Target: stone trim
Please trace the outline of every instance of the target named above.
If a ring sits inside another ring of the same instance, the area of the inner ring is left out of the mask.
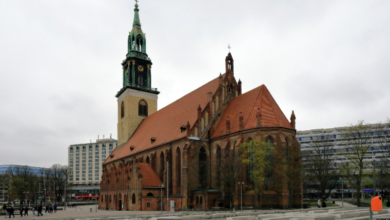
[[[147,92],[137,90],[128,88],[117,98],[118,103],[122,101],[125,97],[129,95],[143,98],[148,99],[157,100],[158,98],[157,94],[155,94]]]

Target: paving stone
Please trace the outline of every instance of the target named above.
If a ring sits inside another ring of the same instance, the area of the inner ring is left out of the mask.
[[[312,217],[308,216],[301,216],[303,217],[291,218],[289,219],[292,220],[333,220],[336,218],[333,216],[310,216]]]
[[[288,220],[291,218],[287,216],[288,217],[284,216],[286,217],[279,217],[273,216],[275,217],[263,218],[260,219],[264,220]]]
[[[243,212],[239,213],[236,213],[236,216],[255,216],[259,214],[258,212]]]
[[[328,210],[314,210],[312,211],[307,212],[309,213],[326,213],[330,211]]]
[[[212,218],[214,218],[212,219],[219,218],[234,217],[236,215],[232,213],[215,213],[217,214],[212,214]]]
[[[256,217],[254,216],[240,216],[238,217],[229,217],[225,219],[227,220],[256,220]]]
[[[334,214],[335,218],[338,219],[354,218],[359,217],[365,214],[363,213],[365,212],[359,213],[361,212],[352,212],[350,213]]]

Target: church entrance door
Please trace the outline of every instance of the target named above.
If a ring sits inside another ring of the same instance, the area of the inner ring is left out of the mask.
[[[121,211],[122,209],[122,200],[119,200],[119,209],[117,210]]]

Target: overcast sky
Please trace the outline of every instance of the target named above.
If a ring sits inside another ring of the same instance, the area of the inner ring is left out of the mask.
[[[204,0],[167,0],[163,1],[139,0],[141,24],[147,38],[147,53],[153,62],[152,75],[152,86],[161,91],[158,102],[159,109],[165,106],[224,72],[224,60],[230,43],[235,65],[235,77],[243,82],[243,93],[265,84],[287,117],[295,110],[298,130],[346,126],[359,120],[373,123],[388,120],[390,105],[390,27],[390,0],[362,1],[312,1]],[[121,63],[127,51],[127,37],[132,28],[134,0],[0,0],[0,145],[0,164],[24,164],[48,167],[55,163],[67,164],[67,148],[70,144],[85,143],[96,140],[98,135],[117,137],[117,107],[115,95],[122,86],[122,70]]]

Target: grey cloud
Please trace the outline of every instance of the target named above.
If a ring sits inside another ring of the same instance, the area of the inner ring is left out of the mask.
[[[163,107],[214,78],[224,71],[224,62],[229,42],[235,62],[235,76],[243,81],[244,93],[262,84],[266,85],[288,118],[292,109],[296,111],[298,129],[344,126],[362,119],[371,122],[385,121],[388,116],[389,103],[389,86],[390,31],[388,27],[390,5],[389,1],[282,1],[235,1],[231,0],[201,1],[159,1],[141,0],[139,4],[142,27],[147,36],[147,51],[153,62],[152,75],[152,86],[160,89],[159,108]],[[134,2],[124,0],[112,1],[95,0],[75,1],[52,1],[48,0],[26,1],[0,1],[0,71],[0,136],[3,146],[7,146],[9,157],[2,159],[1,163],[29,164],[39,166],[48,166],[59,162],[63,164],[67,162],[67,145],[86,142],[111,133],[116,137],[117,109],[115,94],[121,88],[122,72],[120,64],[126,53],[128,33],[132,26]]]

